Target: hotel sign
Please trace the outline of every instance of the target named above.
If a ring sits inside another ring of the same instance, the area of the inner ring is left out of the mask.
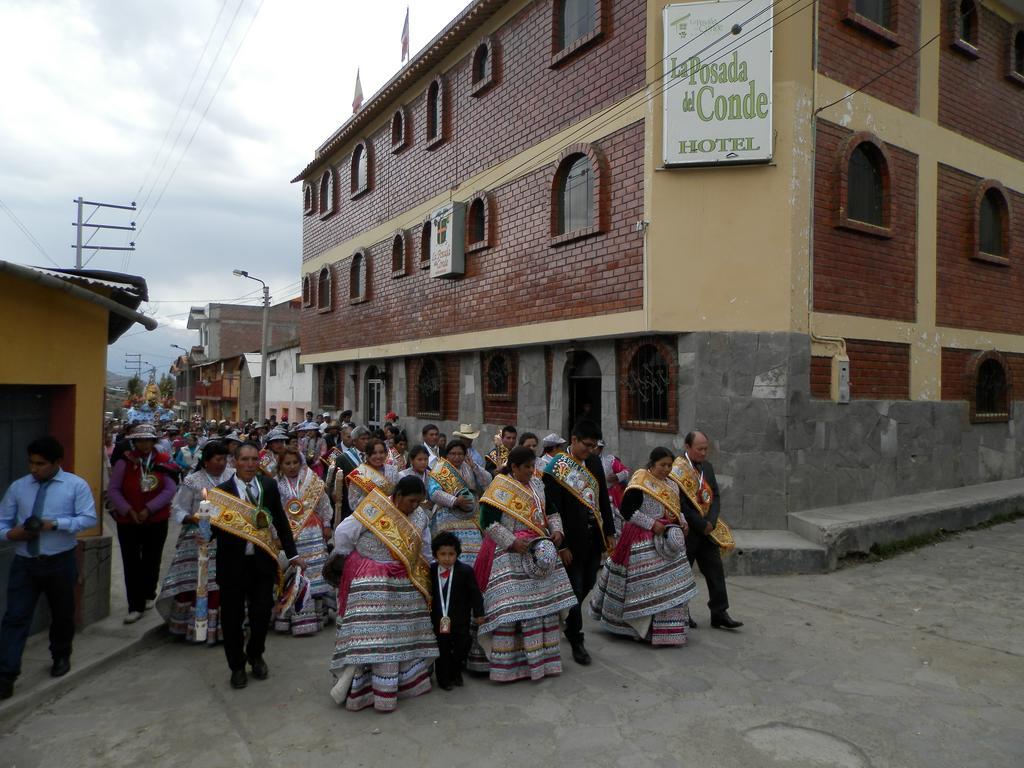
[[[720,1],[668,5],[664,10],[663,138],[664,164],[668,166],[765,162],[772,158],[772,131],[773,25],[772,0],[724,0]]]
[[[434,278],[463,276],[465,269],[464,236],[465,232],[465,203],[450,202],[435,210],[430,217],[430,275]]]

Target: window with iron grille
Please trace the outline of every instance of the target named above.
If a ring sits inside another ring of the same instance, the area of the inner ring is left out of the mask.
[[[644,344],[637,348],[630,360],[625,384],[628,400],[628,412],[630,420],[650,422],[669,422],[669,367],[657,346],[650,344]]]
[[[491,356],[488,362],[486,374],[487,380],[487,394],[491,396],[507,396],[509,393],[509,366],[507,358],[502,354],[496,354]]]
[[[975,398],[975,418],[987,418],[991,419],[1008,416],[1006,371],[998,360],[991,358],[982,362],[978,368]]]
[[[847,216],[851,219],[881,227],[885,226],[883,210],[884,198],[883,159],[874,146],[865,142],[858,145],[850,155],[847,182]]]
[[[420,414],[435,415],[439,416],[441,412],[441,376],[439,366],[433,359],[427,358],[421,362],[417,380],[417,392],[418,410]]]

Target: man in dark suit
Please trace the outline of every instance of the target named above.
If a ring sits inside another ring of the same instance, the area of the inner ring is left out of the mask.
[[[431,607],[431,618],[440,653],[435,668],[438,684],[444,691],[463,684],[462,667],[468,657],[471,644],[470,628],[473,617],[480,623],[484,614],[483,599],[471,566],[458,560],[461,550],[460,540],[452,531],[442,531],[432,540],[432,550],[436,561],[431,565],[432,600]]]
[[[348,503],[347,477],[354,470],[366,459],[365,450],[370,438],[369,429],[361,426],[349,431],[342,428],[342,438],[343,445],[342,452],[335,461],[332,471],[328,476],[328,486],[332,494],[335,507],[335,519],[336,523],[348,517],[352,511]]]
[[[736,629],[744,624],[733,619],[728,614],[728,598],[719,545],[709,537],[718,520],[720,511],[720,494],[714,470],[707,458],[709,443],[707,436],[698,430],[687,434],[685,438],[685,458],[707,483],[712,493],[712,501],[707,515],[703,516],[685,494],[681,494],[682,509],[689,528],[686,538],[686,547],[688,559],[691,565],[696,560],[705,579],[709,594],[708,606],[710,610],[712,628]],[[696,623],[691,617],[690,628],[696,628]]]
[[[601,520],[597,520],[593,511],[546,470],[543,479],[548,514],[559,513],[563,525],[564,539],[559,552],[578,603],[568,614],[565,625],[565,634],[570,643],[574,660],[581,665],[591,664],[591,658],[584,645],[581,607],[594,585],[601,565],[601,557],[606,548],[611,548],[615,532],[614,522],[604,473],[600,460],[594,453],[601,436],[600,428],[592,421],[584,420],[574,425],[567,453],[578,464],[584,465],[597,482],[597,504]]]
[[[231,672],[231,686],[242,689],[247,685],[246,660],[251,665],[254,677],[265,680],[270,672],[263,658],[266,637],[274,604],[274,592],[278,576],[278,562],[259,546],[222,528],[212,529],[217,540],[217,582],[220,589],[220,619],[223,631],[225,652]],[[268,512],[286,558],[291,562],[300,564],[290,527],[282,506],[277,484],[259,473],[259,446],[248,441],[239,447],[236,458],[236,475],[217,488]],[[243,647],[243,624],[248,606],[250,635],[247,646]]]

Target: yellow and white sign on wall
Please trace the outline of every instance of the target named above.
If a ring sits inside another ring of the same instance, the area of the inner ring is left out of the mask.
[[[771,0],[723,0],[719,2],[673,4],[664,8],[664,70],[663,81],[664,121],[664,163],[668,166],[766,162],[772,159],[773,12]]]

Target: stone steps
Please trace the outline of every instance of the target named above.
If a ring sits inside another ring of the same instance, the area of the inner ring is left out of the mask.
[[[772,575],[824,573],[832,569],[834,564],[830,566],[828,550],[825,546],[811,542],[790,531],[782,530],[733,530],[737,548],[722,560],[728,575]]]
[[[953,531],[971,527],[998,517],[1024,510],[1024,479],[1014,479],[897,497],[875,501],[801,511],[788,514],[789,530],[733,530],[737,545],[733,553],[723,560],[729,575],[778,575],[804,573],[823,573],[834,570],[839,559],[853,553],[868,553],[874,545],[883,545],[932,534],[940,530]]]

